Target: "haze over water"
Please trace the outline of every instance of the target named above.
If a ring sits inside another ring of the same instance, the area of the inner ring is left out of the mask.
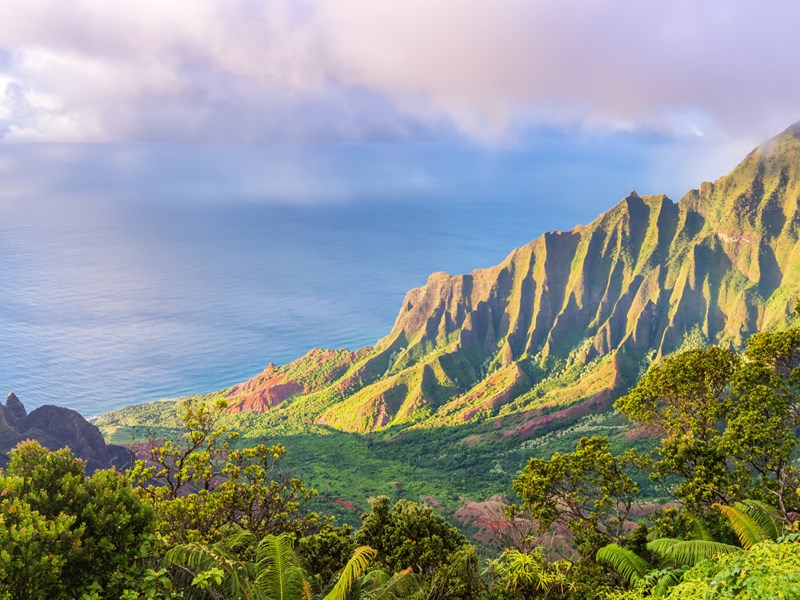
[[[37,179],[6,168],[0,215],[0,386],[16,393],[30,409],[48,402],[68,406],[90,417],[127,404],[221,389],[260,372],[268,362],[286,363],[314,347],[356,348],[374,343],[390,330],[406,290],[424,284],[431,271],[464,272],[498,263],[511,251],[550,229],[566,229],[594,218],[639,184],[641,193],[656,192],[664,174],[653,167],[662,146],[653,142],[646,155],[633,153],[630,140],[611,140],[568,149],[555,138],[532,152],[459,152],[445,146],[420,149],[413,160],[391,155],[391,149],[352,147],[321,166],[318,157],[294,156],[290,164],[273,152],[253,158],[253,150],[221,149],[218,154],[181,149],[179,161],[165,148],[142,148],[135,171],[119,169],[120,156],[86,149],[55,148],[71,158],[53,162],[48,146],[14,149]],[[256,185],[253,178],[277,166],[285,174],[288,164],[311,169],[276,188],[274,176]]]

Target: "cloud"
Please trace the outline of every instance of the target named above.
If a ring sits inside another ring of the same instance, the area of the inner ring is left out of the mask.
[[[383,91],[408,111],[425,115],[432,109],[449,116],[466,129],[498,131],[525,120],[553,123],[578,123],[589,127],[631,129],[653,125],[688,134],[702,131],[718,123],[727,128],[745,129],[755,121],[762,128],[765,120],[797,119],[800,80],[792,75],[793,30],[800,17],[800,4],[789,2],[756,3],[739,1],[693,2],[684,0],[656,3],[625,0],[573,0],[569,2],[517,0],[410,0],[391,4],[369,0],[340,0],[320,6],[325,20],[330,22],[338,64],[359,84]]]
[[[755,3],[742,0],[676,1],[660,3],[583,0],[403,0],[314,0],[122,0],[112,3],[89,0],[10,0],[0,5],[0,136],[6,140],[237,142],[326,142],[442,138],[463,135],[487,141],[507,141],[529,127],[556,127],[597,131],[655,132],[671,136],[728,135],[757,140],[799,118],[800,79],[793,75],[794,27],[800,19],[800,4],[785,0]]]

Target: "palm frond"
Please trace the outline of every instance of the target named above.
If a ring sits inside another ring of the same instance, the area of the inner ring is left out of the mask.
[[[375,568],[358,579],[351,590],[350,595],[351,600],[363,600],[370,592],[379,588],[385,584],[390,580],[390,576],[386,572],[379,568]]]
[[[636,586],[652,568],[650,564],[644,559],[629,549],[620,546],[612,542],[599,550],[596,555],[596,560],[601,563],[610,566],[616,571],[632,586]]]
[[[721,512],[726,517],[737,536],[742,547],[747,549],[760,542],[769,540],[770,537],[756,520],[743,512],[735,506],[730,506],[718,504],[712,505]]]
[[[306,579],[303,583],[303,590],[301,600],[313,600],[313,595],[310,584]]]
[[[682,540],[670,538],[661,538],[647,543],[648,550],[656,553],[677,565],[684,565],[693,566],[702,561],[716,555],[733,553],[742,551],[739,547],[714,541],[702,540]]]
[[[349,559],[332,590],[325,596],[325,600],[346,600],[351,589],[356,580],[366,573],[369,566],[379,552],[368,546],[360,546],[354,551],[353,556]]]

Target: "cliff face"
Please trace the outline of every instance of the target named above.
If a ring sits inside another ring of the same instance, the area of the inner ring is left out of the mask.
[[[21,441],[31,439],[52,450],[69,447],[75,456],[87,461],[86,471],[91,473],[98,469],[114,466],[119,470],[126,468],[130,460],[128,450],[122,447],[106,444],[98,428],[91,424],[75,411],[66,408],[48,405],[37,408],[29,414],[15,394],[9,393],[5,406],[0,403],[0,467],[7,462],[8,452]]]
[[[406,422],[424,426],[496,417],[609,398],[631,384],[649,362],[686,344],[718,343],[738,347],[756,330],[785,325],[800,292],[800,123],[753,151],[733,172],[713,183],[705,183],[676,203],[665,196],[641,197],[634,192],[592,223],[566,232],[551,232],[512,252],[501,264],[464,275],[432,274],[426,284],[407,293],[392,331],[373,348],[337,356],[336,369],[314,368],[325,362],[318,351],[283,367],[275,367],[231,392],[236,399],[248,390],[259,395],[262,401],[238,404],[241,410],[278,408],[343,430],[366,431]],[[319,374],[312,386],[302,380],[309,371]]]

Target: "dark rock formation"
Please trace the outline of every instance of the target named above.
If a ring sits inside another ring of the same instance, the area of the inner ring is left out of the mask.
[[[89,422],[76,411],[62,407],[48,405],[37,408],[28,414],[20,400],[10,392],[5,405],[0,405],[0,465],[6,464],[9,451],[21,441],[31,439],[52,450],[68,447],[75,456],[87,461],[86,470],[91,473],[98,469],[114,467],[121,471],[130,464],[130,454],[124,447],[106,444],[98,428]]]

